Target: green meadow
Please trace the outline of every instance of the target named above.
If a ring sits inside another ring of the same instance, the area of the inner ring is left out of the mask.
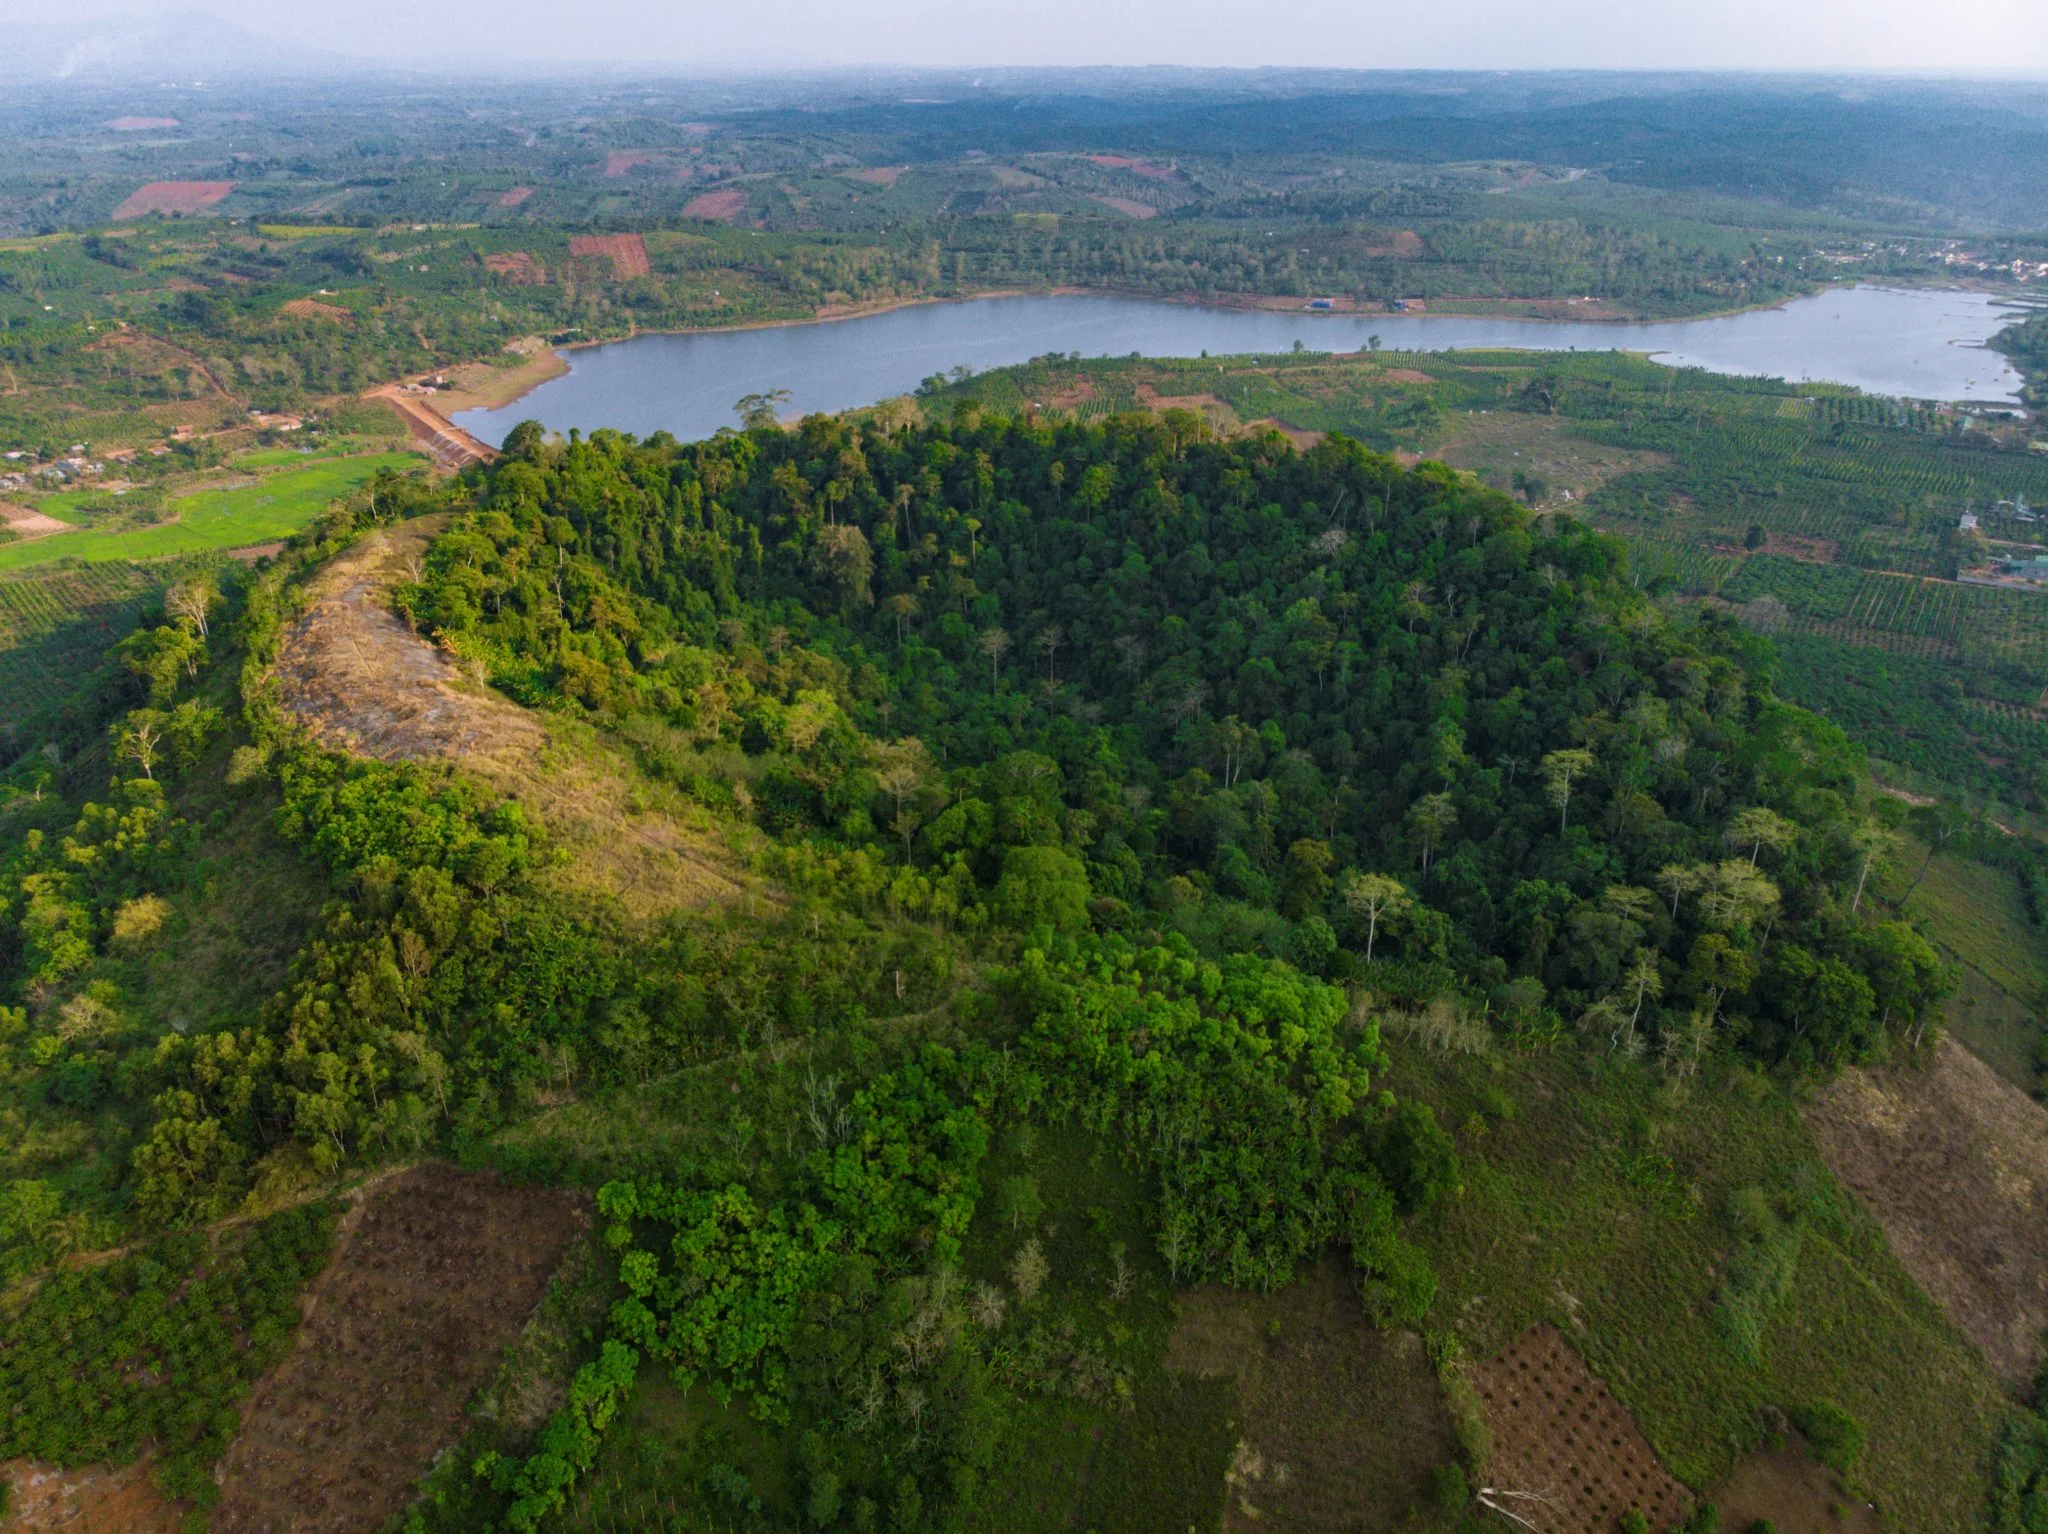
[[[149,560],[258,543],[289,536],[307,525],[328,503],[353,491],[381,469],[401,469],[418,463],[416,454],[385,452],[346,458],[319,460],[262,474],[255,482],[231,488],[196,491],[171,503],[177,519],[143,528],[97,531],[88,528],[0,546],[0,572],[70,559],[92,562]]]

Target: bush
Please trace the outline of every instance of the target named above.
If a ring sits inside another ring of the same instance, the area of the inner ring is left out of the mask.
[[[1859,1459],[1864,1446],[1865,1430],[1860,1421],[1832,1402],[1821,1400],[1790,1412],[1792,1423],[1807,1440],[1817,1460],[1841,1474],[1848,1474]]]
[[[1427,1212],[1445,1192],[1454,1191],[1460,1184],[1460,1168],[1451,1136],[1438,1125],[1433,1110],[1426,1104],[1404,1102],[1374,1127],[1368,1138],[1369,1154],[1405,1214]]]
[[[1428,1495],[1431,1506],[1438,1511],[1447,1515],[1461,1512],[1471,1500],[1470,1484],[1462,1466],[1454,1460],[1437,1467],[1431,1471],[1428,1480]]]

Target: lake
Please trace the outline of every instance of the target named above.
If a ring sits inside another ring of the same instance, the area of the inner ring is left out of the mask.
[[[1184,357],[1288,352],[1296,342],[1318,353],[1363,351],[1375,335],[1386,350],[1429,351],[1499,348],[1640,351],[1667,363],[1719,372],[1846,384],[1877,394],[1998,404],[2015,401],[2022,381],[2003,356],[1982,346],[2019,311],[1978,292],[1839,287],[1771,309],[1703,319],[1637,324],[1538,321],[1483,317],[1242,310],[1103,296],[1026,296],[916,305],[859,318],[750,329],[652,335],[565,352],[571,370],[503,409],[461,412],[456,423],[494,444],[526,418],[556,430],[610,426],[642,436],[664,429],[688,441],[735,423],[734,403],[741,395],[787,388],[791,413],[837,412],[913,391],[925,377],[963,364],[981,372],[1053,352]]]

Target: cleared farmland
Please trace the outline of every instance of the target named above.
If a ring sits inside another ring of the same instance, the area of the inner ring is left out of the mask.
[[[254,544],[287,537],[305,527],[326,505],[360,487],[380,470],[415,467],[420,461],[415,454],[389,452],[311,462],[301,467],[276,469],[243,486],[194,492],[170,503],[176,520],[142,528],[102,531],[87,528],[0,547],[0,572],[74,559],[91,563],[153,560]]]

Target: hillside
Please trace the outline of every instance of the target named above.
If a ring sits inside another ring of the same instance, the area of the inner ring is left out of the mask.
[[[1915,1243],[1928,1212],[1833,1167],[1861,1109],[1802,1115],[1816,1088],[1852,1105],[1943,1066],[1940,1017],[1958,982],[1893,871],[1906,811],[1839,728],[1778,695],[1769,644],[1713,606],[1656,600],[1618,541],[1428,462],[1412,469],[1336,434],[1303,451],[1274,431],[1218,433],[1184,407],[1079,421],[966,402],[674,442],[515,433],[499,463],[342,502],[234,589],[137,632],[102,747],[59,768],[33,748],[9,768],[0,837],[8,1157],[0,1379],[24,1405],[0,1425],[0,1453],[74,1468],[150,1454],[158,1487],[223,1527],[255,1527],[279,1501],[275,1446],[323,1435],[319,1528],[421,1528],[1444,1529],[1539,1505],[1548,1529],[1711,1528],[1715,1501],[1792,1526],[1854,1496],[1895,1528],[2026,1529],[2048,1429],[2007,1397],[2040,1363],[2038,1340],[1979,1324],[2035,1302],[1995,1280],[1963,1310]],[[517,1277],[392,1301],[389,1277],[427,1261],[445,1203],[450,1251]],[[2013,1199],[1972,1205],[1978,1235],[2037,1221]],[[434,1426],[408,1435],[350,1400],[387,1398]],[[1598,1444],[1535,1397],[1582,1397]],[[311,1322],[288,1302],[324,1268]]]

